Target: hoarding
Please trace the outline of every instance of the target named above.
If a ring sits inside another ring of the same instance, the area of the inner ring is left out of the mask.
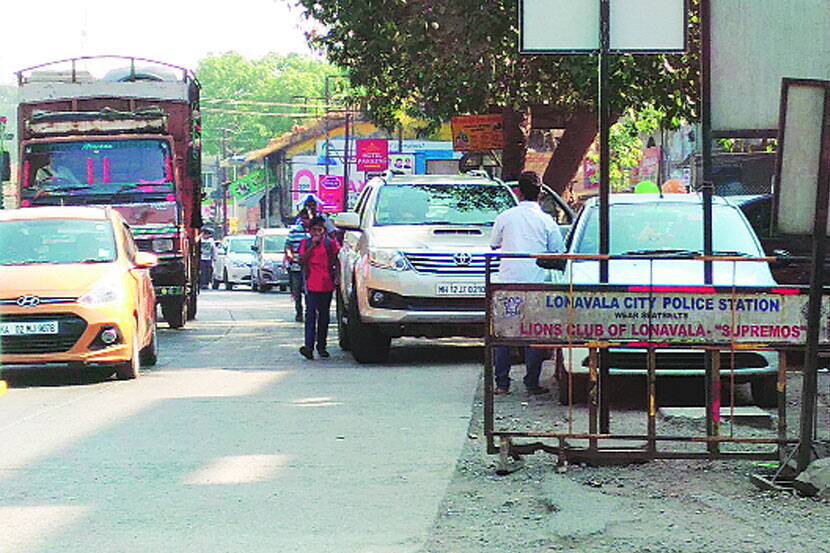
[[[358,171],[365,172],[382,172],[388,169],[389,165],[389,154],[388,141],[385,139],[360,139],[356,141],[356,159]]]
[[[469,115],[452,117],[453,150],[458,151],[470,151],[474,152],[504,149],[504,123],[502,114],[490,114],[486,115]]]
[[[806,340],[806,310],[809,296],[792,289],[736,290],[728,289],[673,287],[660,288],[615,286],[600,290],[596,287],[576,286],[572,295],[566,287],[537,290],[498,286],[493,290],[490,309],[494,337],[499,340],[557,344],[584,344],[600,341],[624,343],[630,345],[706,345],[757,344],[787,346],[805,345]],[[828,318],[826,314],[819,331],[821,343],[828,343]],[[824,297],[822,311],[830,314],[830,298]]]
[[[830,0],[708,0],[711,8],[711,35],[710,46],[712,131],[717,135],[732,135],[764,134],[774,137],[778,128],[781,83],[783,78],[816,79],[830,79]]]

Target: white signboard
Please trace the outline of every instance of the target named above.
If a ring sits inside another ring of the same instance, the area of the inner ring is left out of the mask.
[[[747,293],[695,293],[683,290],[654,292],[623,290],[590,291],[578,290],[571,296],[568,291],[536,291],[501,289],[497,288],[493,294],[492,305],[493,336],[497,339],[559,344],[605,341],[629,343],[680,345],[707,344],[732,344],[803,345],[806,341],[806,318],[807,294]],[[828,342],[828,320],[823,320],[820,330],[820,342]],[[824,297],[822,312],[829,313],[830,302]]]
[[[783,234],[802,235],[812,235],[814,231],[815,216],[822,143],[822,124],[826,110],[830,110],[830,106],[825,106],[825,99],[830,82],[826,86],[802,84],[793,81],[787,86],[782,146],[779,150],[780,162],[780,179],[776,192],[776,231]]]
[[[711,42],[710,46],[712,130],[716,133],[743,131],[769,131],[773,135],[778,128],[781,83],[783,78],[830,79],[830,0],[709,0],[711,4]]]
[[[600,0],[520,0],[520,53],[527,54],[595,52],[600,49]],[[610,50],[620,52],[656,52],[683,51],[686,47],[687,0],[609,0],[609,28]]]

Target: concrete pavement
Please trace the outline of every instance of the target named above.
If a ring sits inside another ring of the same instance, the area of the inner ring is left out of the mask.
[[[201,296],[199,318],[184,331],[162,330],[160,364],[132,382],[107,381],[69,384],[64,372],[25,371],[8,374],[12,387],[0,403],[0,552],[218,551],[319,551],[398,552],[418,550],[431,526],[466,435],[475,384],[480,373],[481,349],[463,341],[410,341],[394,350],[390,366],[360,366],[336,347],[336,334],[330,338],[331,359],[308,362],[299,356],[301,325],[294,323],[287,294],[208,291]]]

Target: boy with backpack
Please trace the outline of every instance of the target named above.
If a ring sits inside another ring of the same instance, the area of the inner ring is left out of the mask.
[[[310,236],[301,243],[299,251],[299,261],[305,275],[306,292],[305,341],[299,352],[309,360],[314,359],[314,346],[321,357],[326,358],[330,356],[327,350],[327,336],[330,319],[330,309],[332,294],[337,285],[338,275],[338,255],[340,247],[336,241],[326,235],[325,219],[316,215],[310,222]]]

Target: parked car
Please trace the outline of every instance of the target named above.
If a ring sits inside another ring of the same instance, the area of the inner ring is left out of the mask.
[[[369,181],[359,197],[354,211],[338,214],[334,224],[346,231],[340,255],[341,281],[336,294],[337,316],[340,347],[351,351],[358,362],[382,362],[388,358],[391,338],[405,336],[429,337],[482,335],[485,310],[485,256],[489,251],[491,227],[498,214],[517,204],[515,194],[503,183],[483,176],[407,175],[391,175]]]
[[[154,254],[138,251],[126,221],[112,208],[70,207],[44,207],[0,211],[0,356],[0,366],[58,364],[69,364],[77,370],[102,370],[109,375],[115,373],[119,379],[138,378],[140,366],[156,364],[158,354],[155,297],[149,271],[158,262]]]
[[[703,285],[703,262],[693,259],[677,259],[678,255],[694,256],[702,253],[702,199],[697,195],[651,195],[621,194],[610,196],[610,253],[614,255],[635,254],[667,256],[664,260],[613,260],[609,262],[609,283],[617,285],[641,285],[646,284],[670,286]],[[713,249],[715,254],[758,257],[764,255],[759,239],[740,210],[723,198],[715,197],[713,201]],[[773,353],[741,350],[735,353],[735,374],[738,382],[750,382],[754,401],[763,406],[775,405],[776,400],[777,357]],[[777,285],[766,262],[722,263],[714,262],[713,277],[715,286],[732,286],[734,280],[738,286],[773,286]],[[597,254],[599,250],[599,207],[597,198],[592,198],[586,203],[577,220],[568,241],[568,252],[576,254]],[[583,396],[588,372],[588,350],[584,348],[563,349],[556,357],[555,374],[559,383],[560,402],[568,402],[568,369],[573,366],[574,397]],[[657,351],[657,377],[704,377],[704,355],[702,351],[673,349]],[[611,375],[633,376],[646,374],[646,350],[611,348],[609,354]],[[575,284],[599,284],[599,261],[568,261],[563,271],[553,270],[551,276],[554,282],[568,283],[570,273]],[[732,355],[723,354],[720,361],[725,373],[730,367]]]
[[[268,292],[271,288],[276,286],[281,291],[285,291],[289,284],[289,275],[284,260],[285,247],[289,229],[285,228],[260,229],[252,246],[255,256],[251,268],[251,280],[253,289],[262,292]]]
[[[251,285],[251,269],[254,259],[254,254],[251,249],[254,242],[254,235],[231,235],[224,238],[218,248],[213,261],[213,275],[212,286],[214,290],[219,288],[220,283],[224,284],[226,290],[233,290],[236,285]]]

